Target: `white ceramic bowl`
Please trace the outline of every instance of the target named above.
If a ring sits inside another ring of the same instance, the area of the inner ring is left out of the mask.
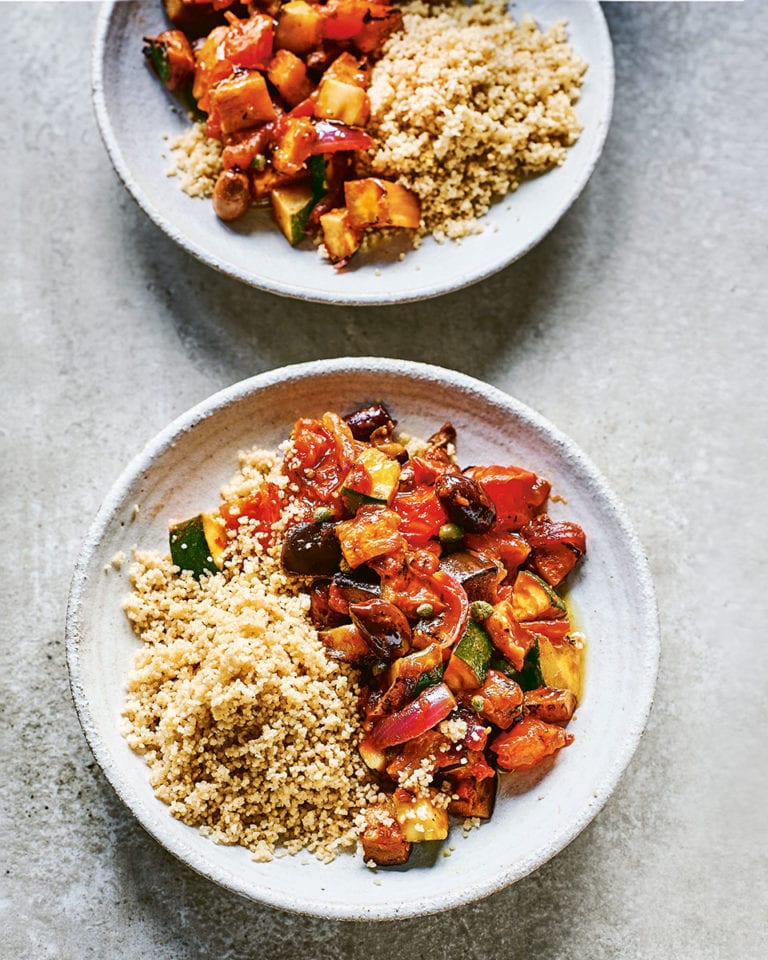
[[[106,3],[98,24],[93,60],[93,92],[97,118],[107,150],[121,179],[145,212],[174,240],[205,263],[258,288],[301,299],[356,304],[392,303],[429,298],[466,286],[491,275],[523,255],[550,231],[583,189],[601,153],[610,120],[613,95],[613,60],[609,33],[597,0],[533,0],[511,5],[516,16],[530,11],[543,26],[566,18],[573,47],[590,63],[577,110],[585,128],[563,166],[524,184],[512,197],[497,204],[486,218],[494,227],[458,243],[436,244],[431,238],[400,262],[393,250],[375,255],[357,255],[347,270],[337,272],[312,249],[292,249],[264,211],[254,211],[232,227],[217,220],[210,202],[190,198],[181,192],[177,179],[165,176],[170,161],[161,156],[167,147],[163,134],[177,135],[190,125],[184,111],[172,108],[176,101],[163,90],[141,56],[142,38],[167,28],[159,0]]]
[[[658,661],[658,629],[653,591],[645,559],[624,512],[596,470],[570,440],[529,408],[493,387],[449,370],[397,360],[354,358],[309,363],[269,372],[223,390],[177,419],[134,459],[109,493],[88,534],[75,570],[67,619],[67,646],[73,694],[90,748],[117,792],[143,825],[165,847],[200,873],[240,894],[279,907],[325,917],[353,919],[387,919],[440,911],[482,897],[528,874],[567,845],[601,809],[634,752],[650,709]],[[129,587],[126,574],[104,569],[119,550],[129,554],[133,547],[167,549],[167,518],[189,515],[218,503],[218,488],[235,470],[238,450],[254,445],[273,447],[287,436],[295,419],[333,409],[344,412],[376,399],[385,402],[406,431],[425,436],[450,419],[457,428],[461,463],[516,463],[548,477],[567,504],[552,503],[551,514],[576,520],[587,532],[588,554],[572,578],[569,594],[588,640],[585,693],[572,729],[577,738],[538,787],[521,797],[500,796],[493,819],[463,839],[459,828],[452,831],[453,854],[434,863],[372,873],[358,856],[344,855],[328,866],[305,855],[256,864],[244,849],[219,846],[170,816],[167,807],[152,794],[144,761],[131,752],[118,730],[126,678],[138,644],[120,608]]]

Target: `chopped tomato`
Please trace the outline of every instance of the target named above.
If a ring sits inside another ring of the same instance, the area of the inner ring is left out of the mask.
[[[502,600],[493,606],[493,611],[483,624],[493,644],[513,666],[515,670],[522,671],[526,655],[534,643],[534,636],[523,626],[516,619],[513,612],[512,602],[508,600]]]
[[[571,631],[571,624],[568,618],[557,620],[525,621],[525,629],[531,633],[545,636],[556,644],[565,642],[568,635]]]
[[[283,471],[295,487],[290,492],[313,503],[326,503],[337,495],[342,482],[355,459],[359,445],[354,441],[348,427],[335,415],[327,414],[320,420],[300,419],[296,422],[291,438],[291,446],[284,460]]]
[[[571,522],[554,521],[544,514],[533,519],[522,528],[521,532],[532,548],[531,563],[538,573],[552,586],[558,585],[574,567],[579,558],[586,550],[586,537],[581,527]]]
[[[254,494],[247,498],[227,501],[221,505],[220,512],[226,526],[231,529],[236,529],[243,518],[257,522],[261,532],[255,533],[255,537],[265,546],[269,545],[273,537],[272,527],[280,518],[282,506],[280,490],[274,483],[267,483]]]
[[[466,628],[469,615],[469,600],[462,584],[444,570],[437,570],[431,577],[439,597],[446,609],[437,619],[422,621],[422,631],[415,630],[413,636],[413,645],[418,648],[437,640],[445,651],[450,650],[461,638]]]
[[[449,519],[432,486],[419,486],[408,492],[398,492],[391,507],[402,517],[400,531],[411,546],[424,546],[432,537],[437,537],[440,528]]]
[[[490,750],[497,755],[497,762],[502,769],[506,771],[531,769],[573,741],[573,735],[567,733],[562,727],[544,722],[534,717],[526,717],[510,730],[499,735],[491,742]]]
[[[489,533],[479,534],[466,533],[464,537],[464,543],[470,549],[486,556],[499,558],[509,574],[513,574],[520,565],[525,562],[531,552],[531,548],[522,536],[516,533],[499,531],[494,531]]]
[[[224,41],[224,56],[237,67],[266,70],[272,55],[273,41],[273,22],[271,17],[260,13],[254,13],[248,20],[240,20],[231,13],[226,13],[226,17],[230,25]]]
[[[494,530],[507,531],[519,530],[525,523],[533,518],[546,501],[550,490],[549,482],[533,473],[518,467],[491,466],[475,467],[469,475],[481,484],[493,501],[497,511],[497,520]]]

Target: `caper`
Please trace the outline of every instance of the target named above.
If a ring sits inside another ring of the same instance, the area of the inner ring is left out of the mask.
[[[315,523],[321,523],[333,520],[334,514],[332,508],[325,506],[318,506],[313,513],[313,519]]]
[[[461,527],[454,523],[446,523],[439,528],[438,535],[441,542],[446,543],[451,543],[458,542],[463,538],[464,533]]]
[[[428,619],[432,617],[434,613],[434,609],[432,604],[426,602],[420,604],[415,611],[417,616],[422,619]]]
[[[493,612],[493,606],[485,601],[479,600],[477,601],[473,601],[470,605],[470,615],[472,619],[478,622],[481,622],[487,619]]]

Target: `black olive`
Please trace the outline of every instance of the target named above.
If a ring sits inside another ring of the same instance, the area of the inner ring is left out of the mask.
[[[349,611],[352,621],[365,638],[373,652],[390,659],[402,656],[410,650],[411,630],[405,614],[395,605],[380,599],[373,599],[362,603],[350,605]]]
[[[330,577],[339,569],[342,554],[340,545],[335,530],[335,523],[299,523],[287,530],[282,548],[281,559],[283,569],[288,573],[301,576]]]
[[[392,420],[387,410],[379,404],[359,409],[343,417],[344,420],[350,428],[354,438],[360,441],[369,441],[373,432],[379,428],[385,427],[390,435],[396,422]]]
[[[489,531],[496,519],[496,509],[492,500],[479,483],[462,474],[444,474],[435,481],[435,492],[451,521],[461,527],[464,531],[472,533],[483,533]]]

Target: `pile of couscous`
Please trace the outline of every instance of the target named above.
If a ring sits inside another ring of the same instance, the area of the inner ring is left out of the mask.
[[[330,661],[307,617],[308,598],[282,573],[273,552],[262,550],[244,522],[231,544],[223,572],[197,580],[178,569],[166,555],[137,552],[131,572],[132,593],[125,604],[125,611],[142,645],[129,678],[122,730],[130,745],[150,765],[152,789],[178,819],[200,828],[218,842],[246,846],[257,860],[270,860],[278,847],[294,853],[303,847],[325,861],[356,844],[361,809],[379,796],[358,753],[357,686],[348,668]],[[274,455],[259,451],[243,456],[241,470],[225,492],[230,496],[247,494],[269,475],[281,483]]]
[[[373,174],[395,177],[421,197],[424,232],[455,239],[478,230],[477,218],[486,213],[493,201],[516,189],[524,177],[541,173],[564,162],[567,148],[575,142],[582,128],[574,109],[586,65],[569,46],[564,22],[541,31],[531,16],[522,17],[518,26],[507,12],[506,3],[487,0],[471,3],[428,4],[419,0],[402,5],[404,30],[390,38],[372,72],[370,130],[377,144],[368,166]]]

